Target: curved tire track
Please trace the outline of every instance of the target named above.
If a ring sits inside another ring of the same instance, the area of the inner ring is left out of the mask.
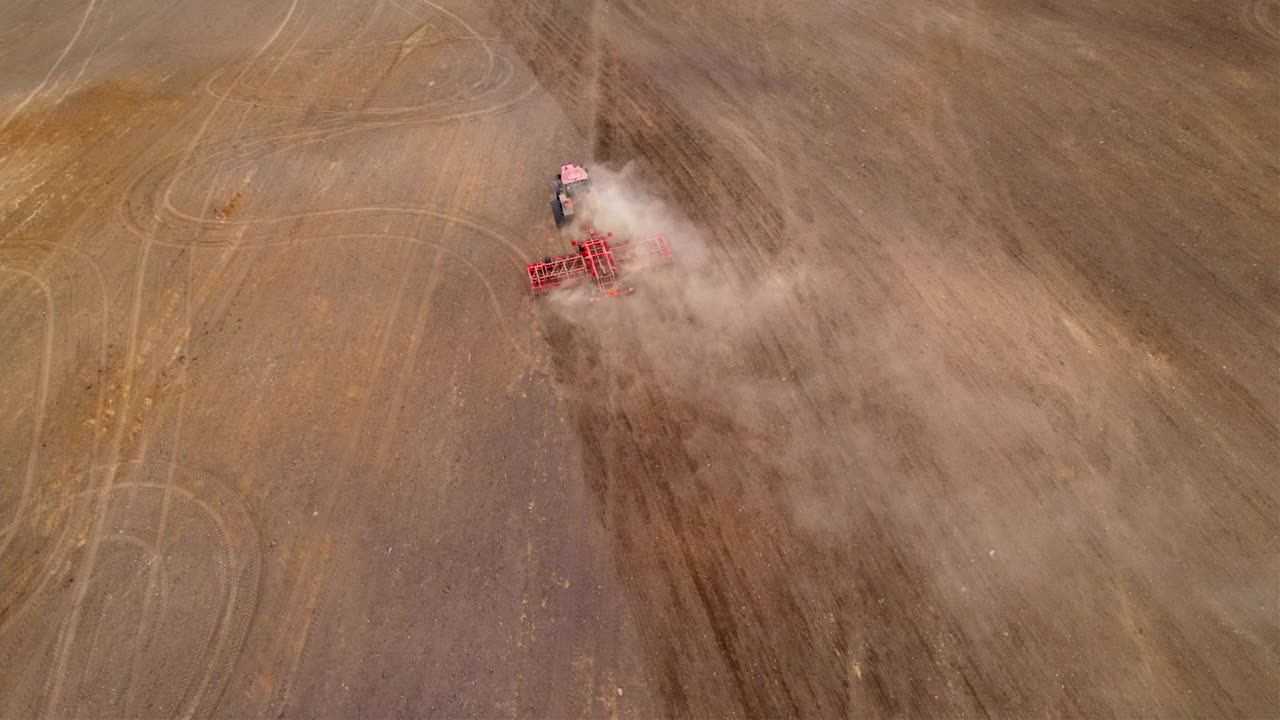
[[[169,566],[154,616],[144,621],[155,626],[144,648],[139,648],[136,662],[145,669],[147,662],[160,663],[164,657],[186,657],[185,667],[178,673],[169,665],[151,666],[149,674],[179,679],[152,687],[153,700],[178,701],[182,718],[207,714],[227,683],[256,608],[261,556],[258,531],[241,496],[225,483],[201,471],[179,466],[172,484],[167,481],[170,463],[130,462],[118,467],[95,466],[92,471],[109,471],[127,477],[105,493],[97,489],[83,490],[65,503],[48,505],[36,511],[45,515],[63,515],[88,502],[103,526],[118,531],[104,534],[104,543],[117,541],[128,527],[146,527],[151,508],[164,493],[172,493],[178,501],[172,511],[188,516],[182,541],[170,543],[165,555],[185,560],[180,566],[172,560],[164,560]],[[75,575],[86,577],[85,581],[120,592],[120,568],[107,558],[92,569],[78,568]],[[172,601],[184,587],[189,594],[207,586],[217,587],[206,607],[174,607]],[[112,508],[111,498],[127,491],[150,497],[150,502],[132,503],[118,511]],[[90,627],[86,633],[90,645],[72,655],[92,657],[95,635],[104,630]],[[132,580],[143,591],[148,584],[145,572]],[[139,681],[131,667],[131,684]],[[197,633],[189,632],[192,625],[203,629]],[[137,688],[129,687],[126,692],[132,697]],[[204,536],[193,528],[205,526]],[[180,631],[166,633],[166,625]],[[57,714],[61,705],[49,708]],[[76,686],[65,688],[74,694]]]

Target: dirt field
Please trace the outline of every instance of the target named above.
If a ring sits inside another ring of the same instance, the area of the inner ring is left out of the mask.
[[[2,717],[1138,717],[1278,717],[1280,712],[1280,1],[1042,1],[444,0],[145,2],[138,0],[9,0],[0,4],[0,709]],[[608,304],[529,298],[523,263],[566,248],[547,211],[556,166],[579,160],[630,194],[616,212],[621,229],[665,228],[680,262],[637,279],[638,295]]]

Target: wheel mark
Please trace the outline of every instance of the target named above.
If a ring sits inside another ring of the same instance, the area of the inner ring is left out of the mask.
[[[104,542],[110,544],[121,544],[139,549],[144,561],[133,577],[126,581],[111,584],[109,594],[119,587],[129,587],[135,585],[144,573],[149,573],[152,566],[160,563],[160,558],[154,546],[130,534],[118,534],[104,538]],[[93,667],[101,645],[98,640],[106,623],[109,608],[107,603],[103,602],[97,622],[92,624],[93,630],[88,642],[81,677]],[[142,650],[141,646],[135,654],[135,663]]]
[[[416,0],[420,3],[433,9],[451,19],[461,26],[481,43],[485,50],[488,57],[488,65],[483,78],[487,79],[488,75],[492,72],[495,60],[495,54],[491,45],[487,42],[467,23],[458,16],[440,5],[428,0]]]
[[[385,469],[387,456],[391,445],[390,438],[394,435],[398,422],[401,407],[407,392],[410,377],[416,365],[417,355],[430,313],[432,300],[441,274],[441,261],[442,251],[437,247],[431,261],[427,282],[418,306],[413,329],[410,334],[410,340],[391,401],[388,416],[380,436],[374,459],[374,474],[380,476]]]
[[[46,85],[65,59],[79,39],[85,28],[86,24],[97,5],[97,0],[90,0],[75,33],[38,86],[29,93],[24,100],[18,104],[0,125],[0,131],[4,130],[12,121],[31,101],[38,93],[42,92]]]
[[[57,315],[54,304],[53,296],[48,284],[32,273],[22,270],[0,267],[1,271],[25,277],[39,287],[44,295],[47,305],[47,314],[45,320],[45,339],[32,432],[31,446],[28,455],[27,465],[13,518],[0,534],[4,535],[0,542],[0,557],[2,557],[16,533],[29,499],[34,482],[44,424],[46,419],[51,366],[54,352],[53,329]]]
[[[401,366],[387,418],[380,433],[373,466],[375,475],[380,475],[385,468],[387,455],[390,447],[389,438],[393,436],[398,422],[400,408],[407,393],[408,382],[416,362],[417,350],[430,314],[431,304],[441,273],[443,249],[435,248],[428,273],[428,279],[415,315],[414,328],[410,335],[410,343]],[[305,664],[311,648],[310,619],[303,630],[302,650],[297,654],[297,660],[286,676],[286,680],[293,677]],[[321,583],[322,589],[318,594],[321,605],[317,610],[306,614],[309,619],[324,607],[324,602],[330,595],[333,575],[322,568],[320,572],[325,572],[325,578]],[[289,699],[287,693],[284,697],[285,708]]]
[[[1252,0],[1243,8],[1241,20],[1246,29],[1259,38],[1274,43],[1280,43],[1280,0]]]
[[[406,251],[400,262],[404,269],[393,301],[378,331],[378,344],[369,378],[353,430],[348,436],[348,442],[339,465],[339,477],[345,477],[353,466],[360,446],[360,442],[371,413],[373,394],[385,363],[393,328],[397,322],[413,269],[417,246],[406,242]],[[300,576],[285,608],[300,607],[304,604],[299,597],[305,586],[313,585],[319,602],[324,602],[325,567],[322,563],[317,570],[314,581],[310,582]],[[331,526],[341,489],[338,483],[334,483],[321,509],[320,527],[327,528]],[[304,653],[298,651],[285,675],[281,695],[283,707],[287,707],[295,676]],[[316,613],[303,613],[303,624],[300,636],[303,650],[305,649],[311,625]],[[303,564],[308,564],[315,551],[311,550]]]
[[[180,450],[183,424],[185,419],[187,394],[185,384],[186,364],[179,367],[179,398],[169,465],[166,474],[156,537],[158,547],[164,545],[173,482]],[[194,288],[194,247],[189,251],[184,304],[184,323],[179,347],[186,347],[189,343],[193,325],[192,295]],[[238,83],[291,21],[298,2],[294,1],[276,31],[259,49],[237,78]],[[222,104],[219,100],[189,145],[183,161],[188,160]],[[213,672],[206,671],[198,688],[191,699],[189,714],[195,714]],[[218,639],[214,655],[215,663],[228,626],[225,618],[218,628]],[[218,277],[232,255],[230,250],[222,254],[212,275]],[[309,20],[290,47],[281,57],[281,65],[292,50],[300,43],[310,24]],[[221,170],[221,161],[207,190],[205,206],[209,204]],[[136,664],[130,679],[127,705],[131,705],[136,686]],[[238,137],[248,115],[247,111],[241,115],[233,135]],[[154,572],[149,581],[144,606],[149,602],[155,577]],[[234,606],[236,587],[232,584],[228,604],[228,612]],[[173,176],[166,190],[166,198],[171,191],[177,177]],[[144,633],[146,620],[144,612],[139,634]],[[269,75],[274,75],[279,68],[278,63]]]
[[[476,277],[484,287],[499,325],[519,356],[531,365],[535,360],[517,340],[515,335],[506,324],[506,308],[499,300],[497,293],[484,273],[472,263],[457,252],[437,243],[408,236],[380,234],[341,234],[296,240],[300,243],[328,240],[365,240],[408,241],[434,247],[461,263]]]
[[[433,103],[395,108],[367,110],[349,114],[382,114],[417,111],[438,105],[479,99],[504,88],[514,71],[514,65],[507,59],[496,53],[490,40],[480,34],[472,27],[458,16],[439,5],[425,0],[416,0],[462,28],[467,35],[466,40],[475,42],[480,45],[486,55],[486,67],[481,76],[466,89],[474,91],[484,86],[494,74],[495,68],[500,61],[508,72],[494,77],[495,85],[478,95],[462,100],[450,98]],[[230,90],[220,94],[214,88],[217,78],[215,75],[206,85],[206,91],[224,99],[230,99]],[[456,113],[427,121],[454,120],[472,116],[473,113]],[[488,113],[505,107],[509,103],[502,103],[492,108],[481,109],[480,113]],[[535,82],[519,95],[519,99],[524,99],[536,86]],[[260,107],[263,103],[256,100],[232,100],[234,102],[245,102]],[[284,105],[274,106],[297,110],[303,108]],[[455,98],[464,94],[460,91]],[[298,95],[300,99],[308,96]],[[418,20],[423,19],[415,15]]]
[[[171,495],[167,489],[172,486],[180,452],[188,393],[186,388],[187,364],[180,364],[176,381],[179,395],[169,464],[165,479],[166,489],[162,496],[155,541],[158,547],[164,547],[169,515]],[[191,248],[187,257],[186,289],[184,296],[184,322],[179,347],[188,350],[193,327],[192,296],[194,285],[195,248]],[[148,608],[158,576],[154,571],[149,577],[137,635],[144,638],[147,634]],[[126,707],[132,707],[137,686],[137,673],[140,657],[135,657],[126,692]],[[280,62],[272,70],[269,76],[273,76],[288,55],[301,41],[310,25],[310,18],[290,47],[281,57]],[[205,206],[209,206],[222,166],[220,161],[207,190]],[[249,114],[247,110],[240,115],[233,137],[239,135]],[[229,252],[220,259],[217,267],[224,268]],[[153,632],[159,629],[158,624],[153,622]]]
[[[15,606],[10,606],[6,615],[0,623],[0,635],[4,634],[8,627],[23,615],[36,598],[40,597],[53,576],[57,573],[56,569],[64,558],[69,554],[70,546],[68,541],[73,524],[68,521],[44,561],[44,570],[32,591]],[[92,272],[98,285],[100,308],[98,350],[97,359],[99,368],[105,367],[107,339],[107,300],[105,282],[99,267],[87,254],[73,247],[42,241],[33,241],[32,245],[44,245],[54,250],[45,262],[61,252],[67,252],[83,262]],[[86,453],[86,465],[91,465],[101,437],[101,424],[105,419],[106,383],[99,379],[94,420],[93,439]],[[13,245],[0,250],[20,249]]]
[[[88,583],[84,583],[79,586],[70,611],[70,615],[56,655],[54,679],[54,685],[47,702],[45,714],[55,714],[62,689],[69,649],[74,641]],[[140,252],[133,309],[131,313],[126,378],[132,379],[136,371],[137,347],[137,333],[141,310],[141,295],[144,284],[146,264],[151,242],[144,242]],[[86,561],[86,574],[92,574],[105,521],[105,514],[101,514],[98,519],[89,542]],[[299,0],[293,0],[283,20],[273,33],[257,51],[254,58],[260,57],[277,38],[292,18]],[[222,103],[217,102],[188,147],[188,155],[193,150]],[[112,460],[117,460],[121,449],[122,433],[129,423],[120,422],[113,441]],[[125,393],[123,418],[128,418],[132,406],[133,394],[130,387]],[[106,474],[102,491],[109,492],[115,479],[113,469]]]
[[[131,317],[130,326],[130,344],[128,360],[127,364],[129,368],[126,376],[131,377],[136,373],[138,325],[139,323],[138,317],[140,313],[141,305],[139,298],[141,292],[141,288],[144,287],[144,277],[142,273],[146,267],[146,257],[147,247],[144,247],[142,257],[140,258],[138,280],[135,290],[135,301]],[[106,471],[107,478],[104,482],[103,488],[96,492],[103,494],[109,493],[116,469],[113,466]],[[487,108],[486,110],[455,114],[452,118],[458,118],[470,116],[489,111]],[[144,246],[148,246],[157,242],[154,237],[154,228],[151,233],[147,233],[150,237],[145,238]],[[392,122],[390,123],[380,123],[373,127],[392,127],[407,124],[403,122]],[[165,195],[167,201],[169,198],[169,194],[172,190],[175,178],[171,178]],[[200,694],[203,690],[202,688],[193,700],[192,706],[193,710],[198,705]],[[56,701],[58,690],[56,686],[51,701],[51,705],[56,706]],[[190,147],[194,148],[200,136],[203,135],[204,128],[199,132]],[[486,282],[486,286],[490,294],[492,300],[496,300],[491,286]],[[532,91],[532,87],[523,93],[516,100],[521,99]],[[64,648],[70,644],[70,638],[64,638],[63,644]],[[115,452],[119,453],[119,437],[117,434],[116,448]],[[486,48],[492,58],[491,50],[486,45]],[[474,271],[474,267],[467,263],[470,268]],[[207,117],[205,126],[207,129],[208,121]],[[61,662],[65,662],[65,654]],[[95,537],[101,533],[95,532]],[[74,622],[72,628],[72,634],[74,631]],[[101,523],[99,523],[98,531],[101,527]],[[189,292],[188,300],[191,298]],[[513,101],[509,101],[506,105]]]
[[[201,510],[210,524],[214,537],[221,540],[215,553],[215,573],[220,587],[219,596],[225,596],[222,610],[210,612],[208,621],[211,657],[193,694],[184,717],[190,717],[199,707],[200,702],[217,672],[213,666],[234,654],[227,653],[237,609],[245,606],[245,611],[239,613],[245,621],[256,606],[257,577],[259,573],[258,536],[242,497],[229,486],[215,478],[199,473],[204,481],[214,481],[210,487],[217,487],[232,500],[231,506],[237,510],[235,524],[240,534],[234,532],[228,517],[209,502],[188,488],[167,482],[129,481],[117,483],[110,494],[130,490],[143,490],[174,493]],[[83,500],[103,497],[100,491],[90,489],[74,494],[66,503],[43,506],[37,510],[42,513],[64,512],[71,506]],[[196,671],[191,664],[185,683],[178,683],[189,691]],[[135,468],[134,475],[145,475],[145,463],[121,463]],[[99,508],[98,517],[108,516],[110,508],[108,502]],[[162,586],[161,607],[167,606],[167,588]],[[89,470],[120,470],[107,466],[94,466]],[[248,601],[241,594],[240,584],[248,589]],[[102,539],[108,543],[119,537],[114,535]],[[244,548],[237,553],[236,546]],[[228,569],[234,563],[234,572]],[[87,578],[85,584],[92,584]]]
[[[100,47],[100,42],[90,52],[81,65],[75,76],[67,83],[64,91],[49,109],[55,108],[65,101],[77,84]],[[26,148],[47,122],[51,113],[47,112],[42,113],[37,123],[22,139],[16,146],[11,147],[6,154],[10,157],[15,157]],[[19,176],[0,183],[0,190],[16,182],[20,186],[26,184],[44,168],[36,164],[33,169]]]
[[[248,229],[267,224],[297,223],[308,219],[360,214],[398,214],[429,217],[448,223],[461,225],[494,240],[506,248],[512,258],[520,265],[523,251],[507,237],[490,226],[455,213],[450,213],[432,209],[386,206],[368,206],[366,207],[293,214],[265,219],[223,221],[227,224]],[[414,238],[395,235],[359,233],[275,241],[238,241],[228,249],[263,247],[276,244],[306,242],[315,239],[406,239],[412,242],[425,242]],[[468,261],[461,257],[463,262],[482,282],[498,317],[513,344],[524,359],[529,360],[529,356],[514,340],[514,336],[505,328],[504,313],[492,285],[484,274]],[[172,209],[178,219],[188,221],[186,227],[197,229],[215,227],[201,218]],[[176,247],[189,247],[194,243],[186,242],[173,242],[155,238],[154,243]],[[136,223],[127,220],[126,226],[136,228]],[[124,216],[124,203],[120,208]]]

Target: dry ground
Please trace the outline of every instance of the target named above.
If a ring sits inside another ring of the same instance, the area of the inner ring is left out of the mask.
[[[0,17],[0,715],[289,717],[1276,716],[1280,683],[1280,383],[1280,185],[1280,4],[1273,0],[894,1],[444,0],[145,2],[138,0],[5,0]],[[562,247],[546,210],[555,165],[571,158],[618,170],[661,201],[682,265],[643,280],[637,297],[605,307],[529,300],[521,263]]]

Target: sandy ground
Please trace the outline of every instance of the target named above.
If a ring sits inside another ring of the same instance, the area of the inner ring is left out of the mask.
[[[0,6],[0,709],[3,717],[784,717],[1269,717],[1280,707],[1280,243],[1280,2],[1249,1],[907,2],[308,0],[147,3],[139,0],[9,0]],[[615,222],[665,228],[681,262],[637,279],[637,296],[606,305],[528,297],[522,263],[565,248],[546,208],[557,164],[584,161],[633,193]]]

